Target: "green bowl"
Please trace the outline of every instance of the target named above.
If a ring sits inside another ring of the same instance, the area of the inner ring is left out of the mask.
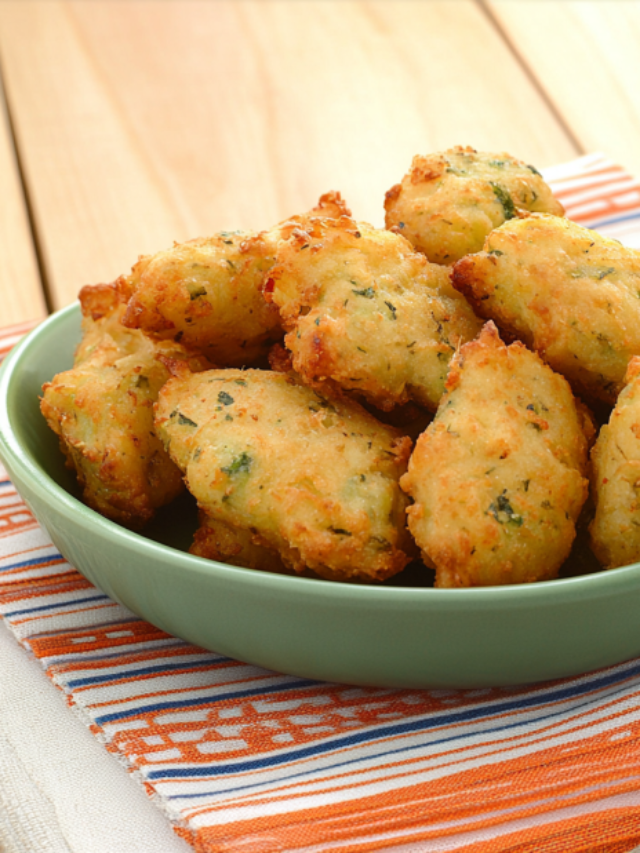
[[[163,630],[205,648],[254,664],[296,676],[352,684],[391,687],[478,687],[510,685],[575,675],[640,655],[640,564],[537,584],[473,589],[449,590],[409,586],[360,586],[262,573],[202,559],[185,553],[196,524],[195,506],[188,496],[165,509],[144,535],[133,533],[100,516],[81,503],[73,476],[65,469],[57,441],[40,414],[38,399],[43,382],[70,366],[80,334],[80,312],[77,304],[55,314],[26,337],[7,357],[0,372],[0,456],[23,499],[66,559],[109,596]]]

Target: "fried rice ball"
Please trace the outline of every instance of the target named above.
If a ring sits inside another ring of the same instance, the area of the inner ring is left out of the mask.
[[[386,226],[402,233],[416,249],[424,253],[431,262],[450,265],[465,255],[479,251],[487,234],[522,210],[548,213],[560,216],[565,212],[538,171],[533,167],[504,153],[500,154],[479,152],[470,147],[458,146],[441,153],[414,157],[409,173],[385,195]]]
[[[385,412],[411,400],[434,411],[443,392],[448,365],[457,346],[478,334],[481,324],[464,298],[451,287],[447,269],[430,263],[402,237],[343,216],[309,218],[305,228],[294,229],[288,240],[282,241],[276,255],[276,264],[265,279],[264,294],[278,306],[286,331],[285,343],[292,354],[292,366],[306,384],[334,394],[340,391],[356,394]]]
[[[470,300],[479,315],[492,319],[508,335],[518,337],[538,352],[545,361],[569,380],[578,394],[613,405],[623,385],[626,368],[631,357],[640,353],[640,252],[562,218],[535,215],[507,223],[489,235],[483,252],[463,259],[455,265],[452,276],[453,285]]]
[[[58,436],[69,467],[75,470],[87,504],[110,519],[132,528],[140,528],[153,517],[156,509],[168,503],[183,490],[181,472],[170,459],[153,430],[153,406],[160,388],[169,377],[168,369],[157,359],[159,355],[187,358],[188,353],[179,345],[153,343],[140,332],[124,328],[120,322],[129,292],[123,282],[110,285],[87,286],[80,291],[80,298],[83,315],[83,339],[76,353],[74,367],[56,376],[43,386],[41,409],[50,427]],[[200,359],[191,359],[193,369],[205,366]]]
[[[566,380],[554,372],[520,342],[505,347],[493,323],[487,323],[478,339],[463,346],[452,362],[446,392],[433,422],[418,441],[400,485],[415,501],[409,509],[409,525],[428,565],[435,569],[437,587],[464,587],[523,583],[554,578],[569,553],[575,536],[575,524],[588,494],[587,467],[588,441],[594,430],[589,414],[574,398]]]
[[[266,549],[297,574],[309,569],[324,578],[348,581],[380,581],[402,570],[414,545],[406,528],[405,509],[408,502],[399,485],[399,477],[404,471],[412,442],[390,427],[383,426],[354,402],[324,399],[308,387],[296,385],[284,374],[258,370],[214,370],[192,375],[174,365],[177,375],[162,388],[156,408],[156,428],[172,458],[185,474],[187,486],[211,521],[222,523],[241,537],[251,534],[251,545]],[[243,546],[242,557],[248,568],[265,568],[264,557]],[[225,549],[216,543],[215,548],[223,558]],[[196,553],[203,553],[201,533]]]
[[[602,427],[591,454],[593,494],[596,511],[590,526],[590,545],[598,561],[606,568],[613,568],[640,561],[640,357],[634,357],[630,362],[625,378],[625,386],[618,399],[608,424]]]

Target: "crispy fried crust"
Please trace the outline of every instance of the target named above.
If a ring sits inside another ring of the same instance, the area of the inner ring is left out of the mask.
[[[140,332],[124,328],[119,321],[125,309],[126,294],[120,283],[83,288],[80,295],[83,312],[83,338],[76,354],[75,366],[44,385],[41,409],[50,427],[58,436],[69,467],[75,469],[87,504],[107,517],[129,527],[140,528],[151,518],[157,508],[171,501],[183,488],[180,471],[169,458],[153,430],[153,404],[160,388],[169,376],[168,370],[158,359],[158,355],[189,357],[184,349],[174,344],[154,344]],[[192,369],[205,365],[192,358]]]
[[[594,428],[584,407],[577,406],[567,382],[518,341],[506,348],[492,323],[488,323],[477,340],[464,345],[452,363],[445,394],[433,423],[418,440],[401,485],[416,502],[408,510],[410,527],[428,565],[436,569],[436,586],[459,587],[520,583],[554,578],[569,553],[575,534],[575,523],[588,493],[586,473],[588,442]]]
[[[291,574],[292,570],[285,566],[276,551],[254,542],[253,535],[250,530],[231,526],[200,511],[200,525],[194,535],[194,540],[189,552],[197,556],[242,567],[283,574]]]
[[[212,362],[227,365],[244,365],[254,363],[265,356],[270,345],[281,337],[278,313],[262,298],[261,287],[263,275],[273,262],[266,244],[251,234],[239,232],[222,232],[217,235],[174,245],[172,249],[140,258],[127,280],[133,293],[122,321],[126,326],[142,330],[158,339],[179,342],[206,355]]]
[[[283,337],[277,309],[262,298],[263,277],[273,264],[278,245],[294,231],[304,226],[309,217],[349,215],[349,210],[338,192],[328,192],[321,197],[316,207],[307,213],[292,217],[269,230],[260,233],[233,231],[174,245],[171,249],[140,258],[129,276],[123,277],[122,281],[131,293],[123,324],[140,330],[160,340],[172,340],[204,354],[211,362],[229,367],[253,365],[264,360],[271,345]]]
[[[521,210],[550,213],[562,217],[564,210],[535,168],[504,153],[498,154],[478,152],[471,148],[458,146],[441,153],[414,157],[409,173],[385,195],[386,226],[397,230],[434,263],[450,265],[467,254],[479,251],[488,233]]]
[[[276,552],[285,565],[301,574],[308,568],[324,578],[352,581],[379,581],[400,571],[408,561],[413,545],[406,528],[405,511],[407,501],[397,482],[405,470],[411,442],[392,428],[381,425],[355,403],[324,399],[307,387],[293,385],[286,375],[265,371],[222,370],[192,375],[184,371],[166,384],[156,407],[156,428],[175,462],[185,473],[188,487],[210,518],[232,528],[251,532],[251,544]]]
[[[268,245],[272,253],[275,254],[283,241],[289,240],[294,235],[311,231],[316,221],[326,219],[339,219],[343,217],[350,218],[353,214],[338,191],[330,191],[320,196],[317,204],[305,213],[291,216],[271,229],[261,232],[257,237]]]
[[[632,356],[640,353],[640,253],[565,219],[541,214],[506,223],[488,236],[483,252],[464,258],[455,265],[452,277],[453,285],[466,296],[481,316],[493,319],[505,334],[518,337],[539,353],[546,362],[568,379],[579,394],[613,405],[622,386],[627,365]]]
[[[279,307],[294,369],[308,385],[336,394],[339,389],[360,396],[385,411],[412,400],[434,411],[442,394],[449,362],[457,346],[477,335],[481,325],[464,299],[452,288],[446,269],[428,263],[404,238],[343,216],[335,218],[325,216],[307,219],[305,228],[297,228],[278,247],[275,265],[265,279],[265,295]]]
[[[608,424],[602,427],[591,454],[592,466],[592,489],[596,510],[594,518],[590,526],[590,545],[599,562],[606,568],[613,568],[640,561],[640,357],[635,357],[631,360],[625,379],[626,384],[619,397]]]

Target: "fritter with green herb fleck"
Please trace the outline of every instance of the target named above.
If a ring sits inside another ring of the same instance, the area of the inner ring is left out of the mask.
[[[490,154],[458,146],[444,152],[414,157],[409,173],[385,195],[386,226],[400,232],[433,263],[450,265],[466,255],[480,250],[488,233],[523,210],[549,213],[560,216],[564,213],[563,207],[554,197],[549,187],[535,168],[507,154]]]
[[[79,294],[83,315],[83,339],[77,351],[73,368],[56,376],[44,385],[41,409],[50,427],[58,436],[69,467],[75,469],[87,504],[107,517],[132,528],[139,528],[152,518],[156,509],[170,502],[183,488],[181,473],[170,459],[153,430],[153,404],[160,388],[169,377],[169,372],[158,356],[188,358],[185,349],[174,343],[155,343],[138,331],[125,328],[120,322],[129,293],[123,281],[114,284],[85,287]],[[211,366],[202,359],[193,359],[192,368]]]
[[[408,501],[399,486],[399,478],[405,470],[411,442],[394,429],[379,423],[354,402],[324,399],[310,388],[293,384],[286,375],[269,371],[214,370],[192,375],[175,367],[178,374],[163,387],[156,408],[156,427],[173,460],[184,471],[186,484],[207,516],[231,529],[232,547],[240,543],[249,568],[270,568],[262,551],[254,554],[242,539],[248,530],[252,545],[268,550],[298,574],[308,569],[327,579],[354,581],[380,581],[402,570],[414,546],[406,526],[405,511]],[[222,559],[227,546],[214,541],[213,546]],[[205,536],[204,531],[195,545],[197,554]],[[233,532],[240,538],[234,545]]]
[[[240,232],[222,232],[217,235],[174,245],[171,249],[140,258],[126,279],[133,292],[123,319],[125,326],[142,330],[158,339],[178,341],[190,348],[202,352],[214,363],[235,366],[252,364],[265,356],[270,345],[282,336],[277,311],[263,300],[261,289],[263,275],[272,262],[263,243],[254,239],[256,235]]]
[[[327,216],[308,219],[305,228],[298,228],[277,248],[276,263],[265,279],[265,295],[278,306],[286,332],[285,344],[292,353],[292,366],[306,384],[335,393],[340,389],[358,395],[385,412],[411,400],[434,411],[442,394],[449,362],[457,346],[478,334],[481,324],[466,301],[451,286],[447,269],[427,262],[403,237],[342,215],[338,218]]]
[[[277,309],[262,298],[262,283],[265,274],[273,264],[277,246],[310,217],[320,215],[337,216],[350,213],[339,193],[331,192],[322,196],[317,206],[307,213],[293,217],[262,233],[226,231],[211,237],[191,240],[150,256],[142,256],[124,281],[132,293],[123,321],[126,326],[139,329],[158,339],[175,341],[203,354],[214,363],[227,367],[253,365],[264,360],[271,345],[283,337]]]
[[[640,252],[565,219],[542,214],[506,223],[488,236],[483,252],[464,258],[455,265],[452,276],[453,285],[467,297],[481,316],[493,319],[505,334],[519,338],[538,352],[547,363],[571,382],[577,393],[613,405],[622,386],[627,365],[632,355],[640,355]]]
[[[601,564],[606,568],[614,568],[640,561],[640,357],[634,357],[630,362],[625,379],[625,386],[618,399],[608,424],[602,427],[591,453],[593,497],[596,509],[594,518],[590,526],[590,542],[592,550]]]
[[[464,587],[522,583],[554,578],[569,553],[575,534],[575,524],[588,493],[586,473],[588,442],[594,431],[589,413],[574,398],[566,379],[555,373],[520,342],[504,346],[493,323],[487,323],[478,339],[463,346],[452,362],[446,391],[433,422],[418,440],[401,485],[416,502],[408,509],[409,525],[428,565],[435,569],[437,587]]]

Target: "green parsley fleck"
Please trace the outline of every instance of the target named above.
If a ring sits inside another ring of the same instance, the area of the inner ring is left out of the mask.
[[[597,280],[601,280],[615,271],[615,267],[610,267],[601,271],[595,276]]]
[[[249,472],[253,460],[249,454],[243,451],[239,456],[235,457],[231,463],[227,466],[221,467],[221,471],[231,476],[236,474]]]
[[[488,514],[492,515],[501,524],[509,524],[518,527],[522,525],[524,520],[522,515],[516,513],[511,505],[509,500],[506,496],[506,489],[497,497],[495,501],[491,503],[488,510]]]
[[[515,205],[509,193],[500,185],[494,182],[490,182],[494,193],[498,201],[502,206],[505,218],[507,220],[514,218],[516,214]]]
[[[200,297],[206,296],[207,292],[205,287],[201,284],[188,282],[186,286],[191,302]]]
[[[199,425],[189,418],[185,416],[181,413],[177,411],[178,423],[180,425],[187,425],[195,428]]]

